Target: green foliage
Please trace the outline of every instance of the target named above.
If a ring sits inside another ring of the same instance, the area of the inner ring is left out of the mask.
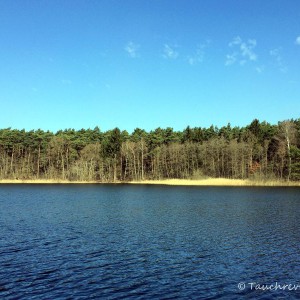
[[[291,169],[291,179],[294,180],[300,180],[300,149],[294,146],[292,146],[291,149],[291,158],[292,162]]]
[[[130,137],[130,140],[134,142],[137,142],[141,140],[141,139],[145,139],[147,135],[146,131],[142,129],[138,128],[135,128],[133,132]]]
[[[99,128],[78,130],[72,129],[59,130],[55,133],[39,129],[28,131],[8,128],[0,129],[0,178],[36,178],[109,181],[122,180],[135,180],[157,178],[205,178],[205,176],[235,178],[246,178],[300,180],[300,119],[280,122],[276,126],[255,119],[247,127],[231,127],[230,123],[220,128],[213,126],[207,128],[187,126],[183,131],[175,131],[170,126],[165,129],[159,127],[150,132],[137,128],[130,134],[117,128],[102,133]]]
[[[122,138],[121,133],[119,128],[116,128],[108,132],[108,134],[106,138],[106,143],[105,147],[106,155],[110,157],[114,157],[118,154],[120,153]]]

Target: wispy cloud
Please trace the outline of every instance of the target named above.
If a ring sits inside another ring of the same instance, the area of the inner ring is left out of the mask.
[[[274,60],[275,65],[280,71],[284,73],[287,72],[287,68],[282,58],[281,51],[280,47],[275,49],[269,51],[271,52],[269,52],[271,56]]]
[[[251,61],[255,61],[257,60],[257,56],[254,52],[253,50],[256,46],[256,40],[252,39],[249,39],[248,42],[244,43],[241,43],[240,47],[241,51],[243,57],[247,58]]]
[[[227,54],[226,56],[225,65],[229,66],[235,63],[235,62],[239,62],[239,64],[243,66],[244,65],[249,61],[253,62],[257,60],[257,55],[254,51],[255,47],[256,47],[257,43],[255,39],[248,39],[247,41],[243,41],[241,37],[237,36],[228,44],[229,47],[234,49],[234,50],[231,54]]]
[[[300,36],[298,36],[295,41],[296,46],[297,45],[300,45]]]
[[[163,57],[167,59],[176,59],[179,55],[179,53],[174,49],[177,47],[172,47],[167,44],[164,45],[163,53]]]
[[[255,69],[257,73],[263,73],[265,69],[266,68],[262,65],[263,66],[257,66]]]
[[[237,59],[238,53],[235,52],[231,54],[227,54],[226,57],[225,65],[228,66],[229,66],[235,63]]]
[[[238,36],[234,38],[233,39],[229,44],[230,47],[232,47],[236,45],[240,45],[242,43],[242,39]]]
[[[210,42],[208,39],[206,42],[198,46],[195,53],[192,55],[187,57],[188,63],[193,66],[194,65],[198,63],[202,63],[204,61],[205,53],[205,49],[209,46]]]
[[[131,58],[135,58],[139,57],[139,55],[138,51],[140,47],[141,46],[132,42],[128,42],[124,49],[128,54]]]

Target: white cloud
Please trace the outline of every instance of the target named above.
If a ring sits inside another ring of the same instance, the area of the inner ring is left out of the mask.
[[[232,53],[234,54],[230,54],[226,55],[226,59],[225,64],[227,66],[229,66],[235,63],[237,59],[237,53]]]
[[[295,41],[295,44],[300,45],[300,36],[298,36]]]
[[[253,47],[255,47],[257,43],[255,39],[248,39],[248,44],[252,46]]]
[[[194,65],[198,63],[202,63],[204,61],[204,57],[205,53],[204,50],[199,48],[199,49],[196,50],[196,52],[193,56],[189,56],[188,59],[188,61],[190,65]]]
[[[245,65],[248,61],[252,61],[252,62],[257,60],[257,56],[254,50],[257,44],[256,40],[254,39],[249,39],[245,42],[238,36],[237,36],[228,44],[230,48],[234,48],[236,51],[231,54],[227,54],[226,57],[225,65],[228,66],[234,64],[237,60],[241,66]]]
[[[279,56],[279,49],[278,48],[276,49],[270,50],[270,55],[275,57],[278,58]]]
[[[210,42],[208,39],[206,42],[198,46],[194,55],[190,56],[187,57],[188,62],[190,65],[194,65],[198,63],[202,63],[204,61],[205,53],[205,49],[209,46]]]
[[[165,44],[164,47],[163,53],[163,57],[169,59],[176,59],[179,55],[179,54],[175,49],[171,47],[167,44]]]
[[[260,73],[264,72],[265,67],[263,66],[258,66],[254,69],[258,72],[256,73]]]
[[[274,60],[275,65],[280,71],[284,73],[287,72],[287,68],[282,58],[281,53],[281,49],[279,48],[275,48],[277,49],[273,49],[269,52],[271,56]]]
[[[238,45],[242,43],[242,39],[238,36],[234,38],[229,44],[230,47],[232,47],[236,45]]]
[[[249,42],[252,40],[249,40],[248,43],[242,43],[240,47],[241,52],[242,56],[246,57],[247,58],[251,61],[256,61],[257,59],[257,55],[254,53],[253,48],[255,48],[256,44],[256,43],[255,39],[254,42]]]
[[[132,42],[128,42],[124,49],[128,54],[131,58],[135,58],[139,57],[139,55],[138,51],[140,47],[141,46]]]

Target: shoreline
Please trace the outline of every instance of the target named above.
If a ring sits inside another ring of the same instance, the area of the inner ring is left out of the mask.
[[[128,183],[133,184],[138,184],[161,185],[184,186],[233,186],[231,187],[238,186],[275,186],[273,187],[280,186],[300,186],[300,182],[296,182],[272,181],[257,181],[245,179],[246,180],[239,179],[217,178],[210,178],[206,179],[173,179],[155,180],[133,181]]]
[[[85,181],[71,181],[65,180],[43,179],[32,179],[28,180],[12,179],[4,179],[0,180],[0,184],[127,184],[150,185],[160,185],[183,186],[271,186],[283,186],[300,186],[300,182],[296,182],[274,181],[259,181],[235,179],[219,178],[210,178],[206,179],[201,179],[197,180],[191,179],[174,179],[152,180],[135,181],[125,182],[119,182],[121,181],[113,182]]]

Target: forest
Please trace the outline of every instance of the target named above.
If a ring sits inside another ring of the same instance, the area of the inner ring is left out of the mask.
[[[220,128],[213,126],[206,128],[196,127],[192,128],[188,126],[182,131],[175,131],[169,127],[165,129],[158,128],[149,132],[137,127],[131,134],[118,128],[103,132],[98,128],[76,130],[72,129],[60,130],[55,133],[39,129],[30,131],[8,128],[0,130],[0,179],[48,179],[77,181],[124,182],[157,179],[182,178],[187,179],[199,179],[208,177],[219,178],[296,181],[300,180],[300,119],[282,121],[275,125],[255,119],[248,126],[240,127],[233,127],[229,124]]]

